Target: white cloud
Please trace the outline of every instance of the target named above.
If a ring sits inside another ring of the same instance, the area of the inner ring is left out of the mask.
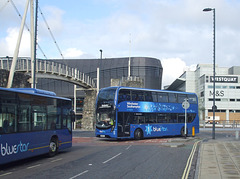
[[[163,87],[167,85],[169,85],[177,78],[183,73],[186,68],[186,64],[182,59],[178,58],[169,58],[167,59],[162,59],[161,61],[163,68],[163,78],[162,85]]]
[[[3,39],[1,39],[0,44],[0,48],[5,50],[1,50],[0,52],[0,56],[13,56],[16,47],[17,41],[19,34],[19,28],[8,28],[7,31],[7,36]],[[30,56],[30,33],[27,31],[23,31],[23,35],[22,35],[20,47],[19,52],[19,56]]]
[[[81,58],[81,57],[83,54],[84,53],[80,50],[75,48],[70,48],[66,49],[63,53],[64,58]]]

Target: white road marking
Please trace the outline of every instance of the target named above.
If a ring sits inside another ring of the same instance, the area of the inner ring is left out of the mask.
[[[26,168],[29,169],[35,168],[40,166],[42,164],[37,164],[39,165],[35,165],[28,167]]]
[[[62,160],[64,158],[58,158],[60,159],[56,159],[50,162],[54,162]]]
[[[0,177],[1,177],[12,174],[12,172],[7,172],[9,173],[1,174]]]
[[[80,173],[68,179],[73,179],[84,174],[88,172],[88,170],[85,171]]]
[[[101,163],[103,163],[104,164],[108,162],[122,154],[123,153],[120,153],[107,160]]]
[[[125,149],[127,150],[131,147],[133,146],[131,145],[130,145]]]

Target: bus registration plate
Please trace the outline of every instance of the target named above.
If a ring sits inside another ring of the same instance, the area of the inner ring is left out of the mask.
[[[105,135],[100,135],[101,138],[105,138]]]

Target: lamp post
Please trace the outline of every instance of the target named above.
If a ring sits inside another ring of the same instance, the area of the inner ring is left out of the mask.
[[[98,94],[100,87],[100,64],[98,61],[97,74],[97,94]],[[98,50],[100,51],[100,60],[102,60],[102,49]]]
[[[98,50],[100,51],[100,59],[102,59],[102,49]]]
[[[213,124],[212,135],[212,139],[215,139],[215,112],[216,108],[215,101],[215,8],[206,8],[202,10],[205,12],[213,11],[213,104],[212,108],[213,112]]]

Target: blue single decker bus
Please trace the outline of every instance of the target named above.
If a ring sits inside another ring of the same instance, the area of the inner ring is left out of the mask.
[[[192,93],[171,91],[146,89],[126,87],[108,87],[100,90],[96,102],[96,129],[95,133],[96,137],[116,138],[119,139],[124,138],[141,139],[150,137],[171,136],[175,136],[180,135],[185,136],[185,110],[182,104],[186,99],[190,104],[186,114],[187,124],[186,134],[199,133],[198,101],[196,94]]]
[[[0,88],[0,165],[14,161],[30,157],[47,153],[51,156],[53,156],[60,150],[68,148],[72,146],[72,120],[74,115],[72,111],[72,103],[70,99],[58,97],[54,94],[56,93],[37,89],[27,88]]]

